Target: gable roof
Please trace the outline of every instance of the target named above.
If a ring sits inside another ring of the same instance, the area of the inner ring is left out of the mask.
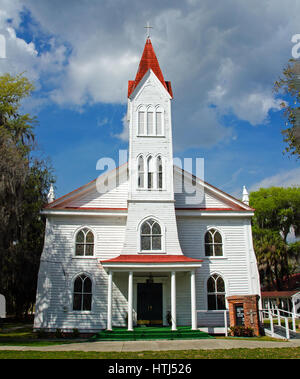
[[[128,83],[128,98],[131,95],[140,82],[148,71],[150,68],[160,81],[169,94],[173,99],[173,95],[171,87],[171,83],[165,81],[161,70],[155,53],[151,42],[150,38],[147,38],[143,53],[141,58],[135,80],[130,80]]]
[[[188,179],[196,183],[196,185],[200,185],[204,187],[204,191],[206,189],[213,193],[216,196],[224,201],[228,204],[230,208],[225,208],[222,210],[233,210],[250,211],[252,212],[256,210],[252,208],[241,201],[212,185],[190,173],[189,172],[184,170],[178,166],[174,165],[174,171],[180,174],[186,179]],[[187,209],[193,209],[191,208],[184,208]]]
[[[62,210],[77,210],[81,211],[92,210],[96,211],[101,210],[127,211],[128,188],[127,187],[128,163],[126,163],[115,169],[105,173],[98,178],[61,197],[46,205],[43,209]],[[180,174],[187,181],[195,181],[197,186],[202,186],[206,194],[217,199],[214,203],[200,205],[197,207],[186,206],[176,200],[175,207],[176,210],[203,211],[221,211],[225,212],[240,211],[249,211],[253,213],[254,209],[248,206],[241,201],[224,192],[178,167],[174,165],[174,173]],[[114,177],[119,179],[115,186],[111,188],[108,192],[101,194],[97,192],[97,185],[100,181],[104,183]]]

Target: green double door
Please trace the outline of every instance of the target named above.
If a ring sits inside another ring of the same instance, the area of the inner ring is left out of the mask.
[[[157,325],[162,325],[163,321],[162,312],[162,283],[138,283],[137,288],[137,323],[140,325],[148,325],[152,326]]]

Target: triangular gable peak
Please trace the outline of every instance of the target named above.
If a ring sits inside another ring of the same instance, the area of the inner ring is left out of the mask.
[[[108,208],[114,208],[127,207],[128,187],[128,164],[126,163],[121,166],[113,170],[106,172],[87,184],[65,195],[46,205],[43,209],[77,209],[79,208],[84,209],[85,207],[92,208],[95,204],[95,208],[98,208],[99,203],[102,204],[101,209],[104,204],[109,204]],[[109,193],[119,194],[123,191],[123,196],[119,196],[119,202],[114,201],[111,205],[108,198],[102,201],[102,198],[107,198]],[[103,188],[106,192],[102,191]]]
[[[83,186],[63,196],[48,204],[44,209],[51,209],[55,210],[62,209],[66,210],[70,209],[112,209],[127,210],[128,188],[128,183],[127,172],[128,165],[127,163],[117,168],[105,173],[98,178]],[[177,210],[184,209],[214,210],[231,211],[253,211],[253,209],[237,199],[228,194],[205,182],[179,167],[174,165],[175,199],[175,206]],[[184,183],[191,187],[196,184],[197,191],[200,193],[204,191],[203,201],[197,204],[187,201],[192,194],[183,192],[176,192],[183,178]],[[115,183],[108,192],[101,194],[97,189],[97,185],[112,180],[111,183]]]
[[[156,95],[160,97],[161,100],[162,96],[164,96],[171,100],[171,98],[170,93],[166,91],[164,86],[161,83],[155,74],[152,70],[153,69],[149,69],[137,86],[136,86],[131,94],[130,99],[133,99],[138,100],[139,96],[146,91],[149,86],[150,90],[153,96],[153,84],[157,91]]]
[[[248,211],[252,212],[255,210],[239,200],[188,172],[175,165],[174,166],[175,198],[176,204],[175,202],[176,209],[191,209],[216,210]],[[191,192],[192,186],[196,187],[196,191],[199,191],[200,195],[198,198]],[[187,186],[188,191],[186,193],[183,187],[181,187],[181,183]]]
[[[143,53],[140,62],[137,73],[135,79],[128,82],[128,97],[130,97],[141,81],[147,72],[151,69],[156,76],[173,99],[173,95],[171,87],[171,82],[165,81],[161,70],[155,53],[151,42],[150,38],[147,38]]]

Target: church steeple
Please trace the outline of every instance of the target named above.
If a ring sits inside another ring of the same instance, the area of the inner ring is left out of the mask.
[[[128,163],[129,181],[127,222],[123,249],[121,254],[141,254],[154,253],[183,255],[178,238],[174,201],[173,160],[172,137],[171,106],[172,94],[170,82],[165,81],[150,39],[148,35],[136,75],[135,80],[129,81],[128,90],[128,108],[127,117],[129,124],[129,159]],[[158,238],[152,237],[150,241],[147,235],[152,235],[152,231],[158,234]]]
[[[171,82],[165,81],[157,58],[150,39],[149,36],[146,41],[143,53],[141,58],[136,76],[134,81],[130,80],[128,83],[128,98],[131,95],[149,69],[151,69],[162,84],[169,93],[172,98],[173,96],[171,86]]]

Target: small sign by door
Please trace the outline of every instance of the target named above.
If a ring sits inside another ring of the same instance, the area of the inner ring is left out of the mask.
[[[243,326],[244,324],[244,309],[242,304],[238,304],[236,305],[235,306],[235,313],[236,325],[239,326]]]

